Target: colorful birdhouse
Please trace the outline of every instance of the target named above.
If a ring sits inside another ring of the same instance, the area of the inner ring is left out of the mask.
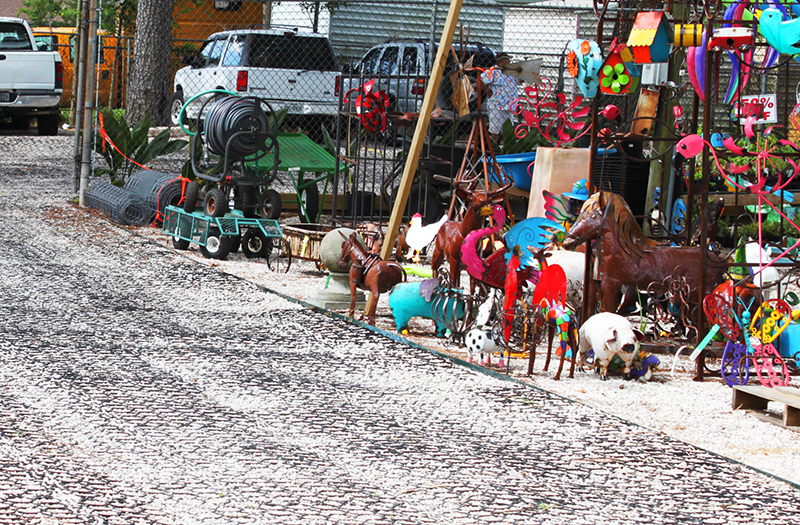
[[[585,97],[592,98],[596,96],[599,85],[598,73],[602,64],[602,57],[600,49],[597,43],[593,41],[580,39],[573,39],[567,46],[567,69],[570,76],[574,78],[579,88]]]
[[[673,34],[669,27],[669,23],[664,12],[639,12],[637,16],[627,42],[633,54],[635,63],[642,64],[668,61]]]
[[[611,44],[609,52],[600,70],[599,76],[600,84],[600,91],[605,94],[618,95],[633,93],[637,88],[640,80],[640,72],[634,61],[633,55],[629,47],[623,43],[618,43],[615,38]]]

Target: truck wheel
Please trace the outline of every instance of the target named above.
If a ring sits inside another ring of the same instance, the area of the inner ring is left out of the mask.
[[[59,114],[50,114],[48,115],[42,115],[37,117],[38,136],[53,136],[57,135],[59,123]]]
[[[184,103],[182,90],[179,90],[174,93],[170,99],[168,106],[169,110],[169,121],[172,126],[180,126],[179,117]]]
[[[229,211],[229,207],[226,195],[220,188],[213,188],[207,191],[204,202],[204,210],[205,214],[211,217],[222,217]]]
[[[30,128],[30,124],[31,120],[30,117],[24,116],[13,116],[11,119],[11,123],[12,129],[22,131],[26,131]]]
[[[222,260],[226,259],[232,249],[233,239],[231,236],[223,236],[217,227],[210,227],[208,233],[205,246],[199,246],[199,249],[202,255],[207,258]]]
[[[280,218],[282,211],[282,202],[280,194],[276,191],[271,189],[266,189],[260,194],[259,213],[260,218],[265,219],[277,220]]]
[[[246,231],[242,237],[241,249],[246,258],[264,258],[268,255],[272,248],[271,240],[266,237],[260,230],[253,228]]]

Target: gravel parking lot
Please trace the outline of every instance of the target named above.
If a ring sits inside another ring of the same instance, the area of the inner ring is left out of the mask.
[[[118,227],[71,202],[71,136],[49,137],[0,135],[0,267],[0,328],[0,524],[217,524],[240,523],[289,524],[448,524],[743,523],[776,524],[799,523],[800,489],[695,446],[545,390],[479,372],[420,347],[404,343],[277,295],[216,265],[202,264],[132,229]]]

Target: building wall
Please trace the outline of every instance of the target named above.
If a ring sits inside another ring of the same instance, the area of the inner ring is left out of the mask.
[[[22,8],[22,0],[0,0],[0,16],[4,16],[17,17],[20,9]],[[23,19],[28,17],[22,16]]]

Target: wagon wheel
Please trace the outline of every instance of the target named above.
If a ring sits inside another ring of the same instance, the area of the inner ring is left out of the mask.
[[[745,385],[749,379],[749,364],[747,356],[747,349],[746,344],[728,341],[723,354],[720,372],[727,385],[732,387],[736,385]]]
[[[765,344],[755,350],[755,368],[760,382],[764,387],[787,386],[790,379],[787,365],[778,352],[772,344]]]
[[[271,271],[282,273],[287,273],[290,268],[292,260],[291,247],[289,241],[282,237],[280,240],[273,240],[272,250],[269,253],[267,260],[267,264]]]

